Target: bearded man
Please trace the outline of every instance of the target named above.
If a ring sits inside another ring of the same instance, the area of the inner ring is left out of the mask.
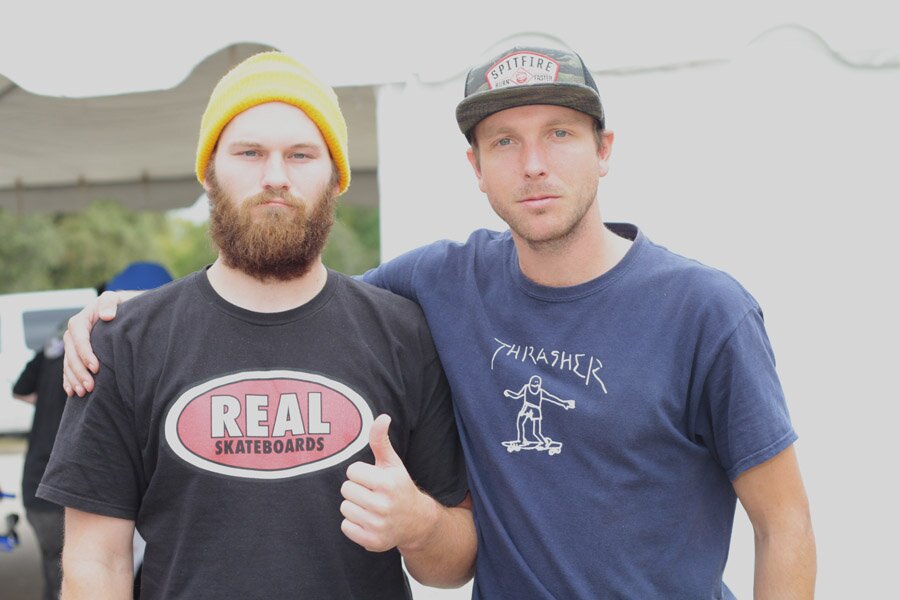
[[[473,571],[475,540],[465,475],[446,381],[421,311],[414,303],[325,269],[320,257],[333,221],[335,198],[350,185],[346,127],[333,91],[295,60],[275,52],[253,56],[233,69],[216,85],[201,123],[196,172],[212,203],[210,234],[220,251],[214,265],[128,303],[114,322],[97,327],[91,341],[104,368],[86,402],[69,402],[40,496],[66,506],[63,594],[65,598],[126,598],[131,590],[131,532],[135,525],[147,542],[142,579],[142,598],[410,598],[401,563],[423,584],[448,586],[464,584]]]

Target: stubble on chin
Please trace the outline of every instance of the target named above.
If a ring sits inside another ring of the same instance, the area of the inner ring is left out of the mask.
[[[575,238],[585,226],[589,211],[595,208],[599,182],[592,185],[586,184],[578,190],[568,192],[558,186],[546,182],[525,184],[515,190],[513,198],[519,199],[552,196],[559,198],[560,205],[538,209],[528,209],[515,203],[505,207],[503,202],[495,203],[489,196],[492,206],[497,214],[509,227],[512,232],[533,251],[551,252],[564,248]]]

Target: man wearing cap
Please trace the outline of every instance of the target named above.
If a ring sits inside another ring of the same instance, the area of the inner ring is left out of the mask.
[[[807,503],[792,445],[795,439],[757,302],[730,276],[679,256],[652,242],[635,225],[603,223],[598,200],[598,182],[607,173],[613,143],[594,80],[577,53],[541,48],[514,48],[471,70],[456,116],[471,146],[468,155],[480,187],[510,232],[475,231],[465,244],[441,242],[411,252],[367,274],[365,280],[416,300],[425,312],[454,393],[454,406],[465,451],[479,536],[475,598],[734,598],[722,580],[737,497],[745,507],[756,532],[756,594],[758,598],[812,598],[816,557]],[[516,444],[516,407],[502,400],[503,392],[536,375],[560,398],[574,401],[573,409],[543,414],[540,434]]]
[[[471,70],[456,119],[471,145],[468,155],[480,187],[510,232],[475,231],[465,244],[442,242],[413,251],[367,274],[366,280],[416,300],[425,312],[454,392],[454,405],[465,450],[479,535],[475,588],[476,598],[734,598],[722,579],[738,497],[756,530],[756,595],[760,598],[812,598],[815,573],[815,553],[808,504],[792,445],[795,439],[758,303],[730,276],[679,256],[652,242],[635,225],[603,223],[597,195],[599,179],[607,173],[613,143],[594,80],[577,53],[540,48],[514,48]],[[542,434],[555,443],[515,444],[516,408],[500,400],[502,392],[535,375],[575,407],[542,415]]]
[[[114,322],[98,327],[92,340],[102,368],[86,401],[69,403],[39,496],[67,507],[62,589],[65,598],[126,598],[131,592],[131,531],[135,525],[147,542],[142,573],[141,598],[410,598],[400,556],[413,576],[428,585],[459,585],[471,576],[476,546],[466,479],[445,376],[420,309],[409,300],[327,270],[319,259],[333,219],[335,198],[350,184],[346,128],[334,92],[294,59],[273,51],[251,57],[230,71],[215,87],[201,123],[196,169],[211,201],[211,235],[221,251],[213,266],[129,302]]]
[[[471,145],[468,155],[480,188],[510,231],[475,231],[465,243],[439,242],[410,252],[367,273],[364,280],[415,300],[425,313],[454,394],[454,410],[464,448],[479,541],[473,597],[479,599],[734,598],[723,580],[737,498],[747,511],[756,535],[755,597],[760,598],[812,598],[815,575],[815,548],[807,500],[793,447],[795,439],[758,302],[729,275],[676,255],[651,241],[635,225],[603,223],[598,200],[598,182],[608,171],[614,136],[605,129],[605,117],[595,82],[577,53],[545,48],[518,46],[470,70],[456,120]],[[536,376],[570,408],[541,414],[541,435],[517,427],[518,406],[504,394]],[[73,351],[67,385],[80,387],[91,379]],[[69,331],[86,359],[84,314]]]

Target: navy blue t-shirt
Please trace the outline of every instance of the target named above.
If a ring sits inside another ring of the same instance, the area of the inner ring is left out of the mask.
[[[479,542],[474,599],[734,598],[721,579],[728,553],[736,501],[732,481],[744,471],[778,454],[795,440],[758,303],[732,277],[652,243],[632,225],[609,225],[617,234],[635,241],[621,262],[599,278],[574,287],[552,288],[536,284],[522,275],[511,234],[477,230],[466,243],[439,242],[404,255],[366,274],[364,280],[416,301],[422,306],[451,386],[473,499]]]

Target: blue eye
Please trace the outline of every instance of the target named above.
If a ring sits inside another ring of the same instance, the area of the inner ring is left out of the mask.
[[[510,144],[511,144],[511,140],[508,138],[501,138],[497,143],[497,145],[502,146],[506,146]]]
[[[554,132],[554,136],[558,138],[562,138],[568,136],[568,132],[564,130],[555,130]]]
[[[241,152],[240,151],[240,155],[250,157],[255,157],[259,155],[258,151],[256,150],[245,150]]]

